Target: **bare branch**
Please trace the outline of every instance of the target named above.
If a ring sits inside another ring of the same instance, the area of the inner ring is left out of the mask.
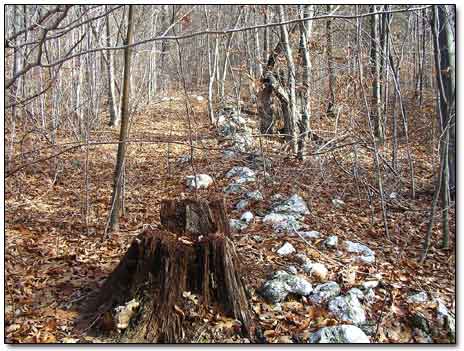
[[[177,36],[169,36],[163,35],[150,38],[133,43],[129,47],[134,47],[155,41],[170,40],[183,40],[192,38],[203,35],[221,35],[219,36],[227,35],[231,33],[240,32],[263,28],[270,27],[276,27],[287,24],[292,24],[307,21],[331,18],[335,18],[352,19],[361,18],[388,13],[396,13],[418,11],[429,8],[433,5],[428,5],[421,7],[386,11],[378,11],[357,15],[325,15],[301,18],[274,23],[263,24],[233,29],[219,30],[205,30]],[[68,57],[46,65],[42,67],[50,67],[54,66],[78,56],[85,54],[109,50],[120,50],[125,49],[128,45],[123,45],[115,47],[104,47],[91,49],[82,51]]]
[[[39,43],[37,46],[38,50],[36,57],[34,61],[24,66],[22,70],[13,75],[13,77],[5,82],[5,89],[9,89],[15,82],[19,77],[25,74],[34,67],[38,66],[42,66],[41,63],[43,49],[43,45],[45,41],[46,37],[48,31],[56,27],[63,21],[72,5],[66,5],[63,11],[56,19],[54,23],[49,27],[43,28],[40,36]]]
[[[60,4],[54,8],[50,10],[46,13],[36,22],[32,24],[27,28],[15,33],[10,37],[5,39],[5,48],[12,48],[11,42],[12,42],[19,36],[27,32],[34,31],[35,29],[43,27],[44,22],[46,22],[48,18],[57,13],[63,11],[63,6],[62,8]],[[70,7],[74,5],[67,5],[66,4],[65,9]]]

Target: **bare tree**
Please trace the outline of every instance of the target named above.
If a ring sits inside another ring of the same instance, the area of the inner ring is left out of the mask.
[[[124,72],[121,107],[121,123],[118,150],[117,159],[113,182],[114,182],[111,203],[111,207],[109,221],[109,228],[111,231],[115,231],[119,230],[119,215],[121,200],[121,191],[123,184],[123,178],[126,147],[126,140],[128,135],[129,117],[129,102],[131,62],[131,50],[129,46],[126,46],[124,53]],[[129,8],[127,20],[127,32],[125,40],[125,45],[131,45],[133,34],[133,5],[129,5]]]

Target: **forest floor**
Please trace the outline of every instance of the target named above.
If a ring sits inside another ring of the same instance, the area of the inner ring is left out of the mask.
[[[179,197],[181,193],[186,193],[185,176],[193,174],[191,164],[178,162],[179,157],[190,154],[189,139],[194,143],[194,165],[196,172],[209,174],[216,181],[209,189],[199,191],[202,197],[223,193],[222,188],[228,184],[224,174],[234,166],[246,166],[245,157],[225,161],[221,151],[224,145],[218,142],[215,128],[208,123],[205,103],[194,103],[193,132],[189,133],[184,104],[174,101],[165,101],[133,116],[129,138],[145,142],[129,144],[126,157],[125,212],[120,224],[120,230],[103,240],[111,194],[118,136],[118,129],[106,127],[91,132],[90,140],[103,144],[77,148],[59,156],[58,161],[62,170],[55,180],[55,162],[50,160],[32,165],[6,179],[5,206],[5,303],[6,341],[10,343],[83,342],[99,342],[97,337],[77,334],[74,323],[79,316],[79,307],[89,294],[99,288],[120,260],[133,239],[148,224],[159,224],[159,204],[163,198]],[[311,248],[297,236],[279,237],[266,225],[256,222],[250,225],[245,232],[232,235],[241,259],[245,283],[253,293],[251,302],[268,342],[285,342],[300,334],[338,323],[324,310],[315,308],[303,300],[294,299],[284,303],[280,312],[261,299],[254,291],[262,284],[267,274],[293,263],[291,258],[278,256],[275,251],[286,241],[313,260],[323,263],[329,268],[331,280],[341,281],[350,269],[357,272],[356,282],[375,279],[385,282],[384,287],[378,290],[375,301],[366,311],[369,319],[380,324],[374,342],[422,342],[407,322],[412,307],[405,302],[406,296],[413,291],[426,291],[428,295],[442,299],[450,310],[454,310],[455,292],[455,213],[451,210],[450,220],[451,244],[448,250],[439,249],[440,225],[436,225],[427,259],[423,266],[417,263],[426,231],[434,186],[433,170],[437,163],[430,146],[423,143],[429,139],[429,128],[411,128],[411,146],[415,161],[416,199],[410,199],[407,160],[404,144],[400,145],[399,159],[401,183],[393,176],[385,178],[386,191],[399,193],[388,211],[390,239],[385,236],[381,209],[377,196],[370,203],[364,186],[349,175],[353,162],[351,148],[345,148],[300,162],[279,151],[283,146],[275,140],[264,142],[263,148],[272,160],[271,183],[256,182],[265,200],[250,210],[257,214],[269,208],[269,198],[277,193],[289,196],[298,192],[310,207],[310,215],[305,217],[305,225],[325,237],[334,234],[343,239],[358,241],[367,245],[376,252],[376,262],[373,266],[348,265],[348,257],[335,257],[332,252],[316,250],[323,239],[314,241]],[[211,316],[205,318],[205,328],[191,342],[241,342],[239,337],[214,332],[224,327],[225,322]],[[375,185],[372,154],[364,148],[358,148],[359,176]],[[334,136],[335,120],[325,118],[313,121],[313,131],[329,139]],[[234,208],[239,195],[225,195],[229,218],[239,218],[241,213]],[[435,318],[433,302],[419,307],[431,319]],[[340,118],[338,130],[350,131],[349,121]],[[346,203],[342,208],[335,208],[331,201],[337,197]],[[34,157],[43,158],[57,150],[49,148]],[[60,137],[60,144],[72,142],[71,138]],[[252,238],[258,234],[264,239],[260,244]],[[84,218],[86,201],[88,210],[86,226]],[[442,335],[434,338],[435,342],[445,341]],[[87,181],[84,171],[88,156]]]

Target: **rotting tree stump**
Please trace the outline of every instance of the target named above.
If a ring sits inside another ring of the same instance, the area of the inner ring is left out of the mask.
[[[183,292],[189,292],[199,297],[200,304],[207,309],[213,306],[223,313],[240,321],[242,334],[253,342],[255,337],[255,326],[240,274],[240,262],[233,243],[229,237],[229,224],[224,207],[224,200],[211,201],[184,199],[182,200],[162,200],[160,215],[163,229],[147,229],[137,236],[118,265],[108,278],[94,300],[91,307],[101,321],[94,324],[94,330],[99,328],[104,321],[113,313],[115,307],[122,305],[135,298],[140,304],[127,329],[123,330],[120,336],[122,340],[129,342],[168,343],[189,342],[184,337],[183,324],[185,316],[182,312]]]

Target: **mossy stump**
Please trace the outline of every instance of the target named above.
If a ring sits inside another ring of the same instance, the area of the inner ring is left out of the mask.
[[[188,292],[199,296],[200,304],[206,308],[213,306],[219,311],[240,321],[242,334],[253,342],[255,331],[254,322],[240,274],[240,262],[233,243],[229,237],[230,233],[229,224],[224,207],[224,200],[216,200],[209,202],[202,200],[182,199],[182,200],[162,200],[160,215],[163,229],[146,229],[136,237],[117,267],[109,276],[92,304],[98,322],[94,323],[94,330],[107,328],[115,307],[123,305],[134,298],[141,304],[125,329],[120,331],[119,338],[121,342],[169,343],[186,342],[184,330],[183,293]]]

